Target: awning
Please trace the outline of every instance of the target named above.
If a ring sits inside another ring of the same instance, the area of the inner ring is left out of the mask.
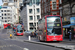
[[[63,26],[63,28],[69,28],[71,26],[75,25],[75,24],[71,24]]]

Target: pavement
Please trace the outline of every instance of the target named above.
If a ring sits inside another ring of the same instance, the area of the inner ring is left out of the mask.
[[[75,50],[75,45],[69,44],[63,44],[55,43],[51,43],[39,42],[36,38],[32,38],[28,40],[24,40],[24,42],[27,42],[39,44],[50,46],[58,48],[61,48],[65,50]],[[72,39],[70,42],[69,39],[63,39],[62,43],[63,42],[70,43],[75,43],[75,39]]]
[[[70,42],[69,39],[63,39],[64,43],[65,42],[75,43],[75,39],[72,39]]]

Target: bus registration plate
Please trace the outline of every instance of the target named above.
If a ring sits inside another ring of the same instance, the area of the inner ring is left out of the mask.
[[[54,40],[52,41],[56,41],[58,40]]]

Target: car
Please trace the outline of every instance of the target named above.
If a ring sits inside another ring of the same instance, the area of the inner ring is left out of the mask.
[[[25,36],[29,36],[32,32],[30,31],[26,31],[24,32]]]
[[[25,33],[29,33],[28,34],[32,32],[30,31],[25,31]]]

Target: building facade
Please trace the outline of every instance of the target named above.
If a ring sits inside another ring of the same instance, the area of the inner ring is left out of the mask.
[[[2,21],[1,10],[2,6],[0,6],[0,29],[2,26]]]
[[[22,6],[23,1],[21,0],[2,0],[3,4],[3,6],[7,6],[12,8],[13,12],[14,19],[14,23],[18,23],[19,22],[19,18],[20,14],[19,13],[21,4]]]
[[[75,23],[71,23],[74,22],[75,22],[74,19],[75,21],[74,17],[75,19],[75,0],[62,0],[62,3],[60,7],[61,7],[61,9],[62,13],[61,11],[63,22],[64,20],[63,25],[69,25],[71,26],[68,27],[66,26],[64,30],[64,34],[65,36],[63,37],[68,38],[69,37],[68,32],[70,28],[72,31],[71,30],[72,34],[72,39],[74,39],[75,37],[75,25],[71,25],[69,24],[75,24]],[[72,17],[73,17],[73,18],[72,19]]]
[[[21,18],[23,22],[25,30],[33,31],[37,30],[38,21],[41,17],[41,13],[40,4],[40,0],[25,0],[23,4],[24,4],[23,9],[21,7]]]
[[[14,22],[13,11],[11,7],[3,6],[2,5],[1,12],[1,17],[2,25],[5,24],[11,23],[12,25]]]
[[[46,15],[60,15],[59,5],[60,1],[61,0],[41,0],[41,17],[44,17]]]
[[[75,0],[65,0],[67,1],[63,0],[62,5],[62,13],[64,21],[70,21],[70,17],[74,17],[75,15]]]

